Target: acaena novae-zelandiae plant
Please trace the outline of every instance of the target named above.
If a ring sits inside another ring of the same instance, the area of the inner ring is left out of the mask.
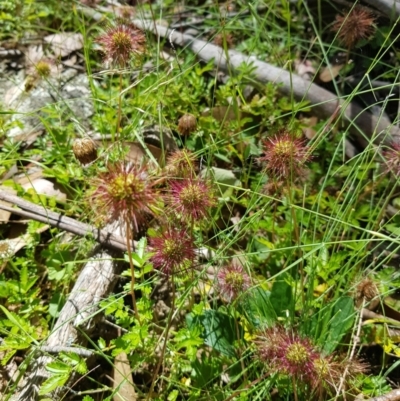
[[[139,231],[141,224],[145,222],[147,217],[156,215],[160,209],[160,205],[162,201],[156,186],[157,182],[148,168],[129,162],[119,162],[112,164],[108,164],[106,172],[101,173],[96,177],[92,179],[91,183],[94,189],[87,198],[96,216],[105,222],[109,222],[118,221],[122,227],[126,228],[126,236],[128,253],[131,269],[131,291],[134,310],[137,318],[139,319],[135,300],[134,289],[134,269],[133,262],[131,258],[131,242],[133,238],[133,234]]]
[[[141,30],[124,20],[120,20],[114,25],[109,25],[103,33],[97,37],[96,42],[102,46],[102,50],[104,57],[104,62],[111,66],[119,67],[119,88],[116,136],[113,135],[113,143],[115,138],[118,139],[120,129],[122,109],[122,69],[127,68],[131,60],[134,59],[139,60],[144,53],[146,48],[146,36]]]

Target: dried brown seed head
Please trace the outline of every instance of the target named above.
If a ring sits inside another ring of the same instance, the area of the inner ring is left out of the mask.
[[[356,5],[347,14],[341,15],[337,15],[332,27],[332,31],[337,32],[338,39],[349,49],[355,46],[361,39],[367,39],[373,35],[375,31],[375,25],[374,27],[375,18],[371,12],[365,8],[358,5]]]
[[[96,146],[92,139],[88,138],[84,138],[80,139],[76,139],[72,146],[74,154],[77,160],[82,164],[89,164],[97,159],[97,151]]]
[[[191,114],[185,114],[179,119],[178,126],[178,130],[181,135],[185,136],[189,135],[195,131],[197,127],[197,121],[195,116]]]

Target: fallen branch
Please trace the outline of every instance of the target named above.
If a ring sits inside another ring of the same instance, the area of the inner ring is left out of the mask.
[[[335,94],[288,71],[259,60],[254,56],[249,56],[234,50],[225,50],[213,44],[156,24],[149,20],[133,20],[132,23],[143,30],[149,31],[158,36],[167,39],[173,44],[189,48],[196,54],[198,58],[206,63],[213,60],[217,68],[228,73],[236,72],[243,63],[252,64],[255,68],[253,72],[255,79],[262,83],[272,82],[278,85],[278,89],[282,95],[291,96],[298,101],[306,100],[313,109],[314,113],[321,118],[328,119],[334,114],[338,106],[341,108],[340,118],[343,123],[357,139],[361,146],[366,147],[371,139],[375,142],[389,143],[400,140],[400,129],[392,124],[386,116],[376,116],[354,103],[340,98]],[[396,10],[400,16],[400,7],[395,0],[369,0],[383,7],[381,11],[386,11],[390,16],[389,6]],[[86,7],[79,7],[80,12],[97,21],[102,20],[104,16],[102,13]]]
[[[379,11],[383,13],[387,16],[392,19],[397,18],[400,16],[400,3],[396,0],[365,0],[365,2],[374,7]]]
[[[80,236],[91,236],[102,245],[106,247],[125,252],[127,249],[125,238],[116,235],[104,229],[99,229],[71,218],[49,210],[41,206],[34,204],[4,190],[0,192],[0,200],[6,201],[19,207],[20,209],[13,208],[2,204],[0,204],[0,209],[4,210],[23,217],[39,221]]]
[[[99,302],[111,293],[121,265],[115,260],[116,256],[121,257],[120,252],[126,250],[126,240],[119,236],[110,233],[117,228],[109,226],[104,230],[99,230],[89,225],[51,211],[41,206],[29,202],[4,190],[0,194],[0,199],[20,207],[19,209],[0,204],[0,208],[19,215],[36,220],[81,236],[91,235],[104,247],[113,248],[120,253],[114,254],[107,250],[100,250],[86,263],[58,317],[55,327],[41,348],[32,352],[36,353],[38,350],[57,353],[63,351],[74,351],[86,359],[94,353],[83,348],[70,348],[71,344],[82,347],[86,346],[86,339],[90,337],[100,316]],[[22,381],[18,383],[19,390],[12,400],[19,401],[37,401],[40,397],[39,393],[41,384],[50,378],[50,373],[46,369],[46,365],[53,361],[53,357],[46,355],[33,358]],[[65,391],[65,387],[60,387],[50,395],[52,400],[57,400],[63,398]],[[74,376],[72,374],[68,383],[73,383]]]
[[[46,350],[55,349],[63,350],[71,344],[85,346],[88,338],[90,338],[100,317],[99,302],[103,299],[112,291],[120,267],[115,261],[115,256],[106,251],[98,251],[86,264],[79,276],[61,312],[54,328],[42,348]],[[40,385],[50,377],[50,373],[45,369],[46,365],[54,360],[51,356],[46,356],[35,357],[22,383],[17,383],[21,391],[12,399],[20,401],[34,401],[39,399]],[[53,400],[61,399],[66,390],[64,387],[60,387],[49,397]],[[74,379],[72,374],[69,383]],[[84,350],[79,350],[81,355]]]
[[[255,68],[253,73],[255,79],[262,83],[272,82],[276,84],[281,94],[288,96],[293,95],[294,99],[298,101],[306,100],[312,108],[314,113],[320,117],[326,119],[331,117],[339,105],[341,109],[340,117],[343,123],[357,139],[362,146],[367,146],[370,140],[388,143],[400,139],[400,130],[387,118],[383,116],[375,116],[353,102],[338,98],[335,94],[288,71],[259,60],[254,56],[248,56],[234,50],[225,51],[221,48],[215,45],[155,24],[151,21],[133,20],[134,25],[144,30],[150,31],[159,36],[168,39],[174,44],[190,48],[202,61],[207,62],[213,60],[217,68],[226,72],[235,72],[243,63],[252,64]],[[94,18],[98,18],[98,14],[93,14]]]
[[[400,389],[396,389],[384,395],[375,397],[368,399],[370,401],[399,401],[400,399]]]

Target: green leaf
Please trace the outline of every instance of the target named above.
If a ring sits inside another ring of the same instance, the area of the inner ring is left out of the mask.
[[[287,312],[292,310],[293,298],[292,292],[292,288],[289,283],[285,280],[285,276],[279,276],[274,282],[269,299],[275,311],[278,316],[285,316]]]
[[[140,259],[144,261],[145,259],[146,251],[147,241],[146,237],[142,237],[138,242],[136,246],[136,252]]]
[[[32,332],[32,327],[24,319],[20,317],[16,314],[7,310],[4,306],[0,305],[0,307],[3,312],[11,323],[25,334],[28,335]],[[35,338],[31,337],[31,341],[35,340],[33,339]]]
[[[170,392],[167,398],[168,401],[176,401],[176,398],[177,400],[179,394],[178,390],[174,390]]]
[[[270,301],[270,297],[271,293],[259,287],[257,287],[249,290],[244,299],[239,305],[239,309],[242,314],[245,315],[249,322],[255,327],[272,326],[277,319],[277,316],[274,307]]]
[[[7,352],[1,360],[1,364],[4,366],[6,365],[11,358],[17,351],[18,350],[10,350],[12,351]]]
[[[385,229],[394,234],[397,236],[400,236],[400,227],[397,226],[393,224],[386,224],[385,227]]]
[[[332,311],[328,329],[324,341],[323,350],[328,354],[332,353],[336,348],[343,337],[352,327],[354,322],[354,303],[352,298],[348,296],[345,296],[340,298],[332,304]]]
[[[28,279],[28,268],[27,264],[23,264],[20,271],[20,282],[21,288],[24,293],[28,288],[27,289]]]
[[[207,388],[213,380],[220,376],[223,370],[222,363],[220,358],[211,357],[206,355],[202,352],[200,361],[197,357],[192,363],[192,377],[193,383],[195,387],[203,388]]]
[[[211,167],[211,171],[214,177],[216,183],[220,186],[240,186],[240,182],[232,171],[230,170],[215,167]],[[204,169],[201,173],[202,176],[204,176],[208,173]],[[226,189],[225,187],[224,190]]]
[[[95,400],[91,397],[87,395],[81,400],[84,401],[93,401]]]
[[[98,340],[98,346],[100,350],[102,350],[106,348],[106,341],[102,338],[100,337]]]
[[[83,375],[83,374],[87,373],[87,368],[85,360],[82,358],[77,354],[73,352],[61,352],[60,355],[63,361],[69,365],[74,367],[74,371],[75,369],[79,374]]]
[[[60,311],[65,303],[65,297],[62,293],[58,292],[55,292],[49,302],[49,314],[53,317],[58,317]]]
[[[59,361],[53,361],[55,362],[50,362],[50,363],[46,365],[46,370],[52,373],[54,373],[58,375],[62,375],[69,374],[71,371],[72,370],[70,366],[67,364],[63,362]]]
[[[203,336],[205,344],[226,356],[233,357],[236,355],[233,343],[238,340],[235,328],[235,320],[230,316],[219,311],[211,310],[205,310],[202,315],[198,315],[193,317],[191,324],[200,324],[204,327]],[[241,333],[241,338],[243,337],[243,333]]]
[[[44,382],[40,388],[39,393],[39,395],[44,395],[49,393],[59,387],[63,386],[69,378],[69,374],[63,374],[61,375],[54,375],[49,378]]]

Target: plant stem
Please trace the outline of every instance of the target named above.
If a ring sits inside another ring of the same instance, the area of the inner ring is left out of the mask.
[[[235,316],[234,315],[235,327],[236,331],[237,339],[239,346],[241,343],[240,338],[240,334],[239,325],[237,320]],[[241,367],[244,375],[244,379],[246,383],[247,381],[247,376],[245,368],[243,359],[241,358],[240,357]]]
[[[134,270],[134,266],[132,257],[131,252],[132,254],[131,243],[131,229],[130,225],[128,221],[126,221],[126,230],[127,246],[127,250],[128,256],[131,272],[131,292],[132,300],[134,311],[136,318],[140,325],[140,319],[137,307],[134,290],[135,280]]]
[[[293,203],[292,195],[290,185],[290,181],[288,178],[287,183],[287,185],[288,195],[290,203],[290,207],[293,223],[294,233],[296,240],[298,246],[300,247],[300,236],[298,228],[297,220],[294,208],[292,207]],[[300,280],[300,287],[301,297],[303,305],[305,305],[304,283],[304,277],[303,262],[302,260],[299,264]],[[301,248],[299,248],[299,249],[301,253]]]
[[[294,376],[292,376],[292,378],[293,392],[295,401],[298,401],[297,389],[296,385],[296,381]]]
[[[115,140],[117,141],[119,137],[120,126],[121,122],[122,104],[122,74],[120,71],[119,78],[119,94],[118,103],[117,118],[117,122]],[[114,138],[113,141],[114,143]]]
[[[150,399],[155,386],[156,378],[160,369],[165,354],[168,337],[169,331],[171,326],[172,318],[174,312],[175,304],[175,284],[172,275],[172,300],[170,314],[169,312],[167,324],[165,332],[165,336],[163,346],[160,357],[155,370],[152,377],[152,380],[149,392],[146,398],[146,401]]]

